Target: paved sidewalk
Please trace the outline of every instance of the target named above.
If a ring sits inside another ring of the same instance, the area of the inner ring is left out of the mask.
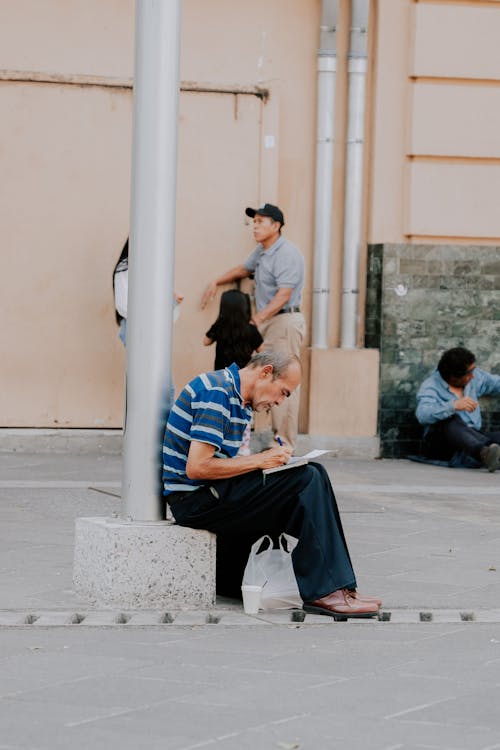
[[[337,496],[361,591],[381,595],[386,610],[459,610],[476,612],[500,609],[500,473],[491,474],[482,470],[454,470],[418,464],[407,461],[330,459],[325,461]],[[109,516],[120,511],[120,458],[116,456],[93,456],[0,454],[0,610],[87,608],[87,604],[72,592],[72,571],[74,519],[81,516]]]
[[[0,454],[0,750],[45,750],[147,746],[156,750],[193,750],[197,748],[310,750],[341,747],[388,750],[422,748],[489,750],[500,747],[500,511],[500,474],[429,467],[405,461],[331,459],[325,462],[335,488],[361,590],[383,597],[386,620],[342,623],[308,615],[304,622],[292,622],[290,612],[246,616],[237,602],[220,599],[212,612],[126,612],[94,610],[75,595],[71,589],[74,519],[79,516],[109,515],[120,510],[120,460],[118,456]]]

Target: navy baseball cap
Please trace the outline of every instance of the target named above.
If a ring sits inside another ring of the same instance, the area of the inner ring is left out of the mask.
[[[251,218],[255,218],[255,215],[259,215],[269,217],[283,226],[285,222],[283,213],[277,206],[267,203],[262,206],[256,209],[247,207],[244,213]]]

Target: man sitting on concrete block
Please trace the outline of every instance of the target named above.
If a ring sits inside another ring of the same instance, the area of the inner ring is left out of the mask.
[[[481,414],[478,399],[482,396],[500,394],[500,376],[491,374],[476,367],[475,355],[464,347],[456,347],[444,352],[435,371],[423,382],[418,392],[416,415],[419,422],[424,426],[424,452],[427,458],[438,461],[446,461],[450,467],[463,467],[478,468],[484,465],[491,473],[500,468],[500,431],[487,434],[481,431]]]
[[[293,567],[305,610],[341,619],[348,617],[373,617],[378,613],[381,600],[362,596],[356,591],[356,582],[334,494],[326,471],[321,464],[313,463],[266,475],[261,470],[286,465],[292,450],[280,445],[250,456],[237,456],[246,425],[250,422],[252,410],[258,412],[280,404],[300,385],[301,365],[297,356],[268,350],[253,356],[248,365],[240,370],[235,363],[222,370],[202,374],[195,378],[182,390],[171,411],[166,427],[163,448],[163,473],[164,493],[177,524],[217,533],[219,575],[230,565],[240,584],[251,544],[264,534],[276,537],[283,531],[299,539],[292,555]],[[232,553],[236,548],[241,550],[237,564]]]

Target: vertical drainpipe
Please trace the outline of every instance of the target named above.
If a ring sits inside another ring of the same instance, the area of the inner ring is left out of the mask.
[[[317,136],[316,159],[315,213],[313,294],[312,327],[312,348],[328,348],[329,287],[331,242],[333,178],[334,144],[334,115],[336,72],[336,28],[338,13],[338,0],[323,0],[320,42],[317,58],[318,81],[317,96]]]
[[[348,115],[344,233],[341,341],[341,348],[356,348],[357,343],[358,304],[359,300],[359,270],[363,185],[364,124],[367,62],[367,48],[369,5],[369,0],[353,0],[352,5],[351,26],[348,69]]]

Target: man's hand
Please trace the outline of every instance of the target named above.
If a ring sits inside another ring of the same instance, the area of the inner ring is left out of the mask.
[[[287,463],[292,453],[291,449],[284,446],[270,448],[257,455],[261,458],[259,468],[264,469],[274,468],[283,465]]]
[[[458,411],[462,411],[471,412],[475,410],[478,406],[478,402],[470,397],[465,396],[454,401],[454,409]]]
[[[257,328],[261,326],[265,321],[265,320],[264,316],[260,313],[255,313],[253,316],[251,321]]]
[[[252,321],[258,328],[265,322],[273,317],[284,307],[288,304],[292,293],[292,288],[285,287],[283,288],[279,288],[274,296],[267,305],[253,316]]]
[[[208,284],[203,295],[201,303],[201,308],[204,309],[209,302],[215,297],[218,286],[234,282],[240,279],[248,277],[250,273],[246,267],[242,264],[231,269],[215,279]]]
[[[186,473],[189,478],[206,481],[232,478],[258,469],[273,468],[286,464],[293,450],[284,446],[274,447],[261,453],[222,459],[214,456],[216,446],[192,440],[190,444],[186,469]]]
[[[207,285],[207,286],[202,297],[201,306],[202,310],[206,307],[209,302],[213,300],[216,294],[217,288],[217,284],[214,280]]]

